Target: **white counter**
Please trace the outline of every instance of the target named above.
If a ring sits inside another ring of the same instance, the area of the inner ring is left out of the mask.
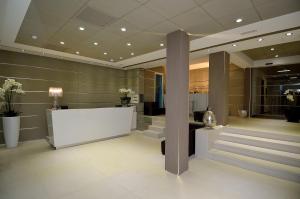
[[[47,110],[47,119],[48,125],[49,141],[55,148],[59,148],[69,146],[105,139],[111,138],[124,135],[129,134],[131,130],[132,124],[133,113],[134,107],[115,107],[113,108],[106,108],[84,109],[51,110]]]

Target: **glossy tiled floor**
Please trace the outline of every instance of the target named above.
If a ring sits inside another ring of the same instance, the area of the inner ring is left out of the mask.
[[[236,198],[263,199],[299,199],[300,193],[300,184],[290,182],[259,174],[211,161],[191,159],[189,171],[178,177],[164,171],[164,157],[160,154],[159,141],[144,137],[136,133],[130,136],[68,148],[53,151],[44,140],[32,141],[20,144],[19,148],[8,150],[0,147],[0,199],[7,199],[113,199],[117,198],[128,199],[144,199],[148,198],[159,199],[195,198],[214,199],[232,199]]]

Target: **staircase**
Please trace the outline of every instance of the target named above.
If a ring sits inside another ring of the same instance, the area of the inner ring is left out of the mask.
[[[208,152],[207,156],[211,159],[235,166],[261,173],[280,178],[300,183],[300,135],[297,135],[285,133],[277,133],[257,131],[236,128],[224,127],[219,132],[218,138],[214,140],[212,148]]]
[[[165,127],[165,117],[155,116],[153,116],[152,119],[152,125],[149,125],[149,129],[144,131],[144,135],[149,137],[156,138],[160,138],[165,137],[165,131],[164,133]]]

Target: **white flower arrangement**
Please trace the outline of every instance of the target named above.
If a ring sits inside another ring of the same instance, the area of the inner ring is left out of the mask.
[[[20,95],[25,93],[22,88],[22,84],[18,82],[17,82],[13,79],[6,79],[2,87],[1,89],[0,87],[0,98],[3,100],[1,108],[2,107],[4,107],[4,113],[3,111],[4,116],[9,116],[7,117],[16,116],[20,113],[14,110],[13,100],[15,95]]]
[[[135,92],[130,89],[122,88],[120,90],[119,88],[119,93],[124,94],[127,98],[127,95],[131,94],[135,94],[133,93]]]
[[[289,89],[287,89],[284,93],[284,95],[286,95],[287,100],[291,101],[289,102],[293,102],[296,100],[294,98],[297,93],[300,93],[300,89],[295,90]]]

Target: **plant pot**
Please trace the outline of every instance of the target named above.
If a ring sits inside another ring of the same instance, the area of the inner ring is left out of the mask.
[[[3,122],[4,138],[6,145],[7,148],[12,148],[17,146],[18,144],[20,128],[20,116],[16,116],[14,117],[3,117]]]
[[[298,123],[300,118],[300,113],[299,109],[296,108],[298,107],[293,107],[285,110],[285,115],[288,122],[291,122]]]
[[[121,97],[120,100],[121,98],[121,102],[122,106],[128,106],[129,102],[130,104],[131,97]]]

